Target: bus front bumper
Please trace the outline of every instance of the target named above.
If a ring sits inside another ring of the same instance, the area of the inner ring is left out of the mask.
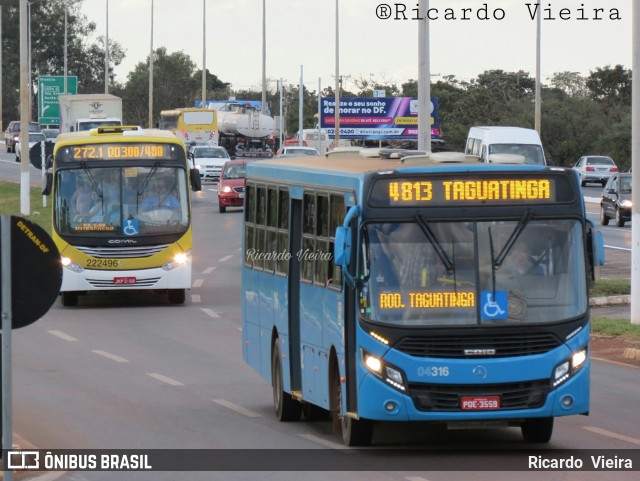
[[[359,387],[359,393],[367,393],[367,396],[359,396],[358,416],[365,419],[386,421],[472,422],[510,421],[538,417],[553,417],[587,413],[589,409],[589,364],[571,379],[554,389],[539,389],[538,402],[531,402],[534,407],[529,407],[526,402],[514,408],[482,409],[461,409],[461,401],[463,397],[482,399],[495,399],[496,395],[502,404],[504,397],[497,393],[494,386],[487,390],[487,395],[468,396],[461,392],[456,394],[456,388],[452,386],[448,394],[453,400],[452,408],[448,409],[442,407],[428,408],[429,394],[418,386],[410,385],[407,393],[403,393],[389,386],[373,375],[366,375]],[[538,387],[545,381],[537,381]]]
[[[122,271],[108,270],[97,270],[85,269],[80,272],[76,272],[68,268],[63,268],[63,277],[61,292],[78,291],[99,291],[153,289],[189,289],[191,285],[191,258],[184,263],[171,269],[159,267],[155,268]]]

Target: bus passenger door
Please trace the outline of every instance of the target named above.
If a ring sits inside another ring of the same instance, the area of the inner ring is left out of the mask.
[[[295,254],[301,251],[302,247],[302,199],[291,198],[290,211],[290,241],[289,252],[292,253],[289,264],[288,301],[288,316],[289,322],[288,326],[290,378],[290,391],[301,391],[302,386],[301,377],[301,365],[302,367],[300,345],[301,341],[300,332],[300,277],[301,263],[299,257]]]

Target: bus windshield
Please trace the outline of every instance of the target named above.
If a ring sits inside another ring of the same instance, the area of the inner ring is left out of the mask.
[[[164,234],[177,234],[186,231],[189,225],[189,201],[187,189],[188,184],[184,169],[171,167],[136,166],[138,167],[73,168],[57,170],[55,182],[58,194],[55,198],[54,220],[55,228],[61,235],[70,236],[112,237],[117,236],[131,237]]]
[[[517,220],[482,222],[465,221],[436,222],[371,223],[365,225],[361,251],[363,278],[359,291],[360,304],[368,307],[360,311],[365,320],[387,324],[413,327],[491,325],[508,323],[535,324],[557,322],[583,315],[587,308],[587,293],[581,223],[576,220],[533,220],[524,223]]]

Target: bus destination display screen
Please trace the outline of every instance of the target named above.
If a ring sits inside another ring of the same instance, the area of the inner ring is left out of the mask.
[[[63,147],[58,151],[56,158],[59,161],[65,161],[69,162],[78,161],[107,160],[161,160],[172,161],[180,159],[180,146],[175,144],[149,143],[128,143],[102,143],[79,145],[71,145]]]
[[[497,177],[493,178],[485,176],[480,177],[459,179],[438,177],[426,179],[417,176],[409,178],[385,178],[377,180],[374,184],[369,200],[369,204],[374,207],[398,207],[403,206],[414,207],[437,206],[478,205],[511,205],[520,203],[527,204],[546,204],[553,203],[557,200],[556,189],[556,179],[552,177],[529,176],[515,177]]]

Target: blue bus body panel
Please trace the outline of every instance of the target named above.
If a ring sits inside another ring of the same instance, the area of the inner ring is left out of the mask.
[[[531,381],[551,381],[555,367],[565,361],[576,351],[586,346],[589,341],[589,330],[588,325],[567,342],[552,351],[542,354],[507,358],[457,359],[421,358],[410,356],[389,348],[358,328],[359,345],[369,353],[383,358],[386,362],[402,368],[409,384],[458,385],[481,385],[517,383]],[[368,394],[359,398],[359,415],[368,419],[379,420],[448,421],[513,419],[523,417],[561,416],[584,413],[589,410],[589,360],[576,374],[557,389],[550,391],[543,406],[529,409],[468,411],[420,411],[416,409],[413,400],[406,394],[394,389],[373,375],[359,361],[358,368],[359,390]],[[391,414],[383,408],[389,400],[403,407]],[[568,395],[574,399],[573,405],[568,409],[560,403],[561,398]],[[480,379],[473,374],[480,365],[486,373],[485,379]],[[447,373],[447,375],[431,376],[431,373]]]

